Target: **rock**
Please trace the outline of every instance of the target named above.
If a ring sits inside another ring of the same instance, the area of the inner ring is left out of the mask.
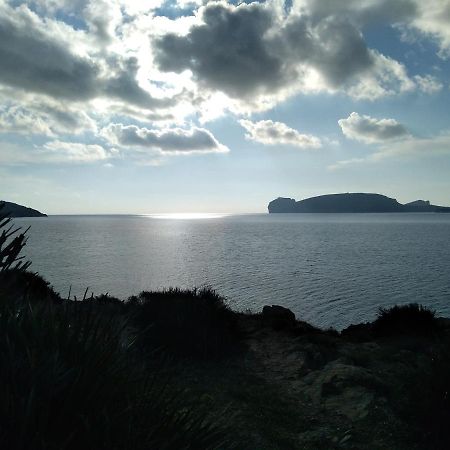
[[[323,407],[327,410],[344,416],[353,421],[362,419],[366,417],[375,399],[374,390],[376,390],[376,386],[381,386],[382,382],[369,371],[365,369],[337,362],[333,362],[326,366],[318,373],[313,373],[308,376],[313,381],[307,390],[312,402],[316,405]]]
[[[278,305],[274,305],[270,306],[267,305],[263,307],[262,315],[263,317],[263,323],[277,330],[291,328],[296,324],[295,314],[287,308]]]

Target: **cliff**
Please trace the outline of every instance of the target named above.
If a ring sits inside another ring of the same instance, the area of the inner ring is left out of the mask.
[[[3,212],[7,214],[12,217],[47,217],[47,215],[40,212],[34,209],[23,206],[12,202],[0,201],[0,205],[4,204]]]
[[[429,201],[418,200],[407,204],[401,204],[397,200],[380,194],[364,193],[345,193],[341,194],[332,194],[313,197],[298,201],[290,198],[278,198],[270,202],[268,206],[269,213],[376,213],[399,212],[450,212],[450,207],[444,207],[430,204]]]

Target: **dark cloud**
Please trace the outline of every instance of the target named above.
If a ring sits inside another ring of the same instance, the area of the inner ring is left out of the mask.
[[[136,77],[139,66],[136,58],[125,58],[116,56],[94,61],[86,57],[81,57],[70,50],[70,44],[61,40],[61,36],[53,34],[46,29],[45,22],[25,7],[15,8],[2,7],[0,17],[0,84],[17,88],[30,92],[45,94],[56,99],[65,99],[75,101],[84,101],[99,97],[108,97],[146,109],[163,108],[173,105],[177,102],[177,98],[154,98],[136,82]],[[108,68],[102,72],[99,67],[101,63]]]
[[[189,130],[174,128],[155,130],[144,128],[140,128],[133,125],[125,126],[121,124],[111,124],[102,131],[103,136],[113,144],[123,146],[137,146],[157,150],[163,153],[179,153],[206,153],[227,152],[228,150],[225,146],[221,145],[208,130],[200,128],[193,128]]]
[[[152,97],[149,93],[140,87],[136,81],[136,77],[139,66],[136,58],[130,58],[122,60],[116,58],[109,63],[113,67],[121,67],[117,74],[104,81],[102,88],[106,96],[119,99],[139,107],[146,108],[162,108],[174,105],[177,101],[176,98],[166,98],[160,99]]]
[[[283,84],[289,76],[280,57],[272,52],[269,40],[266,35],[273,22],[273,17],[271,11],[256,3],[248,6],[244,5],[237,8],[231,8],[221,4],[212,4],[203,10],[203,18],[204,24],[193,26],[186,37],[170,33],[155,41],[156,61],[162,71],[181,72],[189,68],[199,83],[213,89],[224,91],[232,97],[250,96],[261,90],[272,89]]]
[[[235,7],[221,3],[211,3],[202,9],[202,23],[192,26],[186,36],[169,33],[154,41],[156,63],[162,71],[182,72],[187,69],[191,70],[196,81],[205,87],[221,91],[234,98],[249,98],[259,95],[271,95],[282,89],[289,89],[295,85],[307,84],[312,70],[319,74],[321,81],[328,89],[340,89],[361,82],[363,76],[374,76],[381,83],[400,82],[398,72],[390,67],[391,61],[387,58],[381,59],[377,53],[370,50],[357,26],[344,16],[329,15],[316,20],[305,13],[292,13],[287,18],[278,16],[267,4],[260,3],[244,4]],[[385,69],[384,76],[377,72]]]
[[[73,54],[64,43],[59,42],[44,31],[46,26],[41,23],[42,29],[38,27],[36,22],[28,11],[22,9],[13,15],[7,14],[9,11],[2,8],[0,19],[0,83],[34,92],[43,93],[54,97],[78,100],[83,100],[93,97],[96,93],[98,88],[97,84],[98,68],[89,60]]]

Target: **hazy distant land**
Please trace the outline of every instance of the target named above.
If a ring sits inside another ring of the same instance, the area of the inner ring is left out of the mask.
[[[15,203],[4,201],[0,201],[0,204],[3,203],[5,204],[3,212],[12,217],[47,217],[47,215],[37,210],[27,207]]]
[[[397,200],[380,194],[366,193],[342,193],[338,194],[331,194],[308,198],[303,200],[297,201],[291,198],[284,198],[280,197],[272,201],[268,205],[268,209],[269,213],[370,213],[417,212],[450,212],[450,207],[432,205],[429,201],[419,200],[404,204],[399,203]]]

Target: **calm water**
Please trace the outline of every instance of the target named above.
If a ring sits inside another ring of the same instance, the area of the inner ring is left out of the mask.
[[[56,216],[40,219],[15,219],[18,225],[32,225],[25,253],[33,262],[32,268],[48,279],[63,296],[67,296],[70,285],[75,295],[81,295],[87,287],[96,294],[106,292],[124,299],[145,289],[157,289],[171,286],[188,287],[210,285],[228,298],[233,309],[258,311],[266,304],[280,304],[292,309],[298,317],[320,326],[332,326],[340,328],[349,324],[373,318],[379,306],[411,302],[420,302],[437,310],[441,314],[450,316],[450,214],[262,214],[254,215],[218,217],[199,220],[178,220],[137,216]]]

